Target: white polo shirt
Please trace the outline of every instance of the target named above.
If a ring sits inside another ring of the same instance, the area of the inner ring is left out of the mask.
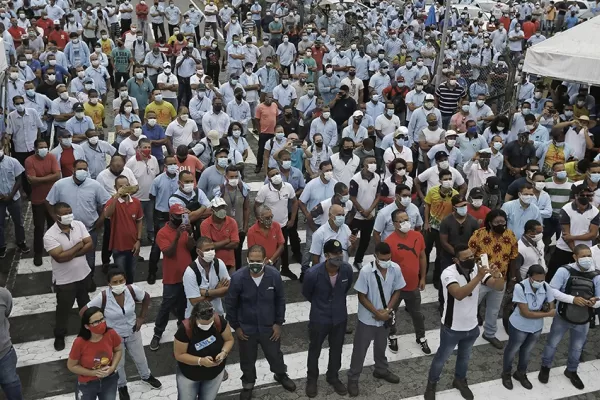
[[[397,158],[401,158],[408,163],[412,163],[413,159],[412,150],[406,146],[402,146],[402,151],[398,151],[395,145],[386,149],[383,156],[384,163],[387,165],[392,161]]]
[[[61,231],[56,223],[49,228],[44,235],[44,249],[48,252],[59,247],[64,251],[69,250],[83,239],[90,236],[86,227],[82,222],[74,220],[71,224],[71,231],[67,234]],[[83,280],[90,272],[86,257],[83,255],[69,261],[60,263],[53,258],[51,259],[52,269],[52,281],[58,285],[64,285]]]
[[[337,239],[341,244],[343,251],[343,255],[344,261],[348,262],[349,257],[348,254],[348,249],[351,245],[349,239],[351,232],[350,228],[345,224],[340,227],[336,233],[332,228],[327,220],[319,229],[313,233],[311,246],[309,253],[320,256],[320,262],[325,261],[323,250],[323,247],[326,242],[331,239]]]
[[[580,235],[588,233],[592,224],[598,226],[600,223],[600,212],[596,206],[589,204],[587,209],[581,214],[573,202],[569,202],[563,206],[559,214],[559,223],[562,225],[570,225],[570,234],[574,236]],[[557,248],[568,252],[573,252],[561,236],[558,240],[556,246]],[[584,244],[592,248],[592,240],[575,240],[573,245]]]
[[[338,182],[342,182],[348,186],[349,186],[351,180],[360,164],[360,158],[356,155],[353,154],[347,163],[343,161],[340,157],[339,153],[334,153],[336,154],[331,155],[330,160],[332,162],[333,170],[333,176]]]
[[[449,295],[447,287],[451,284],[457,283],[462,287],[472,280],[477,274],[478,269],[477,264],[468,277],[458,270],[456,264],[454,264],[444,269],[441,275],[441,280],[443,287],[444,308],[441,320],[442,324],[453,331],[469,331],[478,326],[477,314],[479,295],[479,290],[482,282],[484,284],[492,276],[488,273],[481,282],[475,288],[471,294],[467,296],[462,300],[458,300]]]
[[[166,127],[165,136],[172,137],[173,143],[173,148],[176,150],[179,145],[189,145],[193,140],[193,133],[199,131],[196,123],[193,119],[189,118],[184,125],[181,125],[177,118]]]
[[[133,140],[128,136],[119,144],[118,153],[124,156],[127,161],[136,154],[136,150],[140,138],[144,137],[146,136],[142,135],[137,140]]]
[[[127,168],[131,169],[138,182],[138,191],[131,196],[135,197],[141,201],[148,201],[150,189],[155,178],[160,173],[160,169],[156,159],[153,155],[147,160],[138,160],[136,156],[128,160],[126,164]]]
[[[389,119],[383,114],[376,117],[375,122],[375,130],[380,131],[384,135],[392,134],[397,128],[401,126],[401,124],[398,116],[394,115]],[[381,147],[381,140],[378,135],[376,138],[376,147]]]
[[[279,223],[283,227],[288,223],[288,201],[295,198],[295,192],[291,184],[283,182],[280,190],[278,190],[270,183],[265,184],[264,186],[260,188],[254,201],[256,201],[268,206],[273,211],[273,220]]]
[[[172,73],[167,76],[164,72],[157,75],[157,86],[162,83],[164,84],[171,85],[178,84],[178,80],[175,74]],[[172,99],[177,98],[177,92],[169,90],[162,90],[163,99]]]
[[[113,195],[116,193],[115,184],[115,180],[117,177],[111,172],[110,168],[106,168],[100,172],[96,178],[96,181],[101,184],[104,189],[111,195]],[[130,168],[124,166],[124,168],[120,175],[127,177],[131,186],[137,186],[138,182]]]
[[[361,170],[352,177],[349,187],[349,192],[350,196],[355,196],[358,202],[361,206],[365,210],[371,207],[372,203],[380,192],[381,180],[379,174],[373,172],[373,177],[369,180],[364,178]],[[357,212],[354,218],[359,220],[363,220],[366,218],[358,212]]]
[[[320,202],[321,207],[323,211],[322,214],[313,219],[316,225],[320,226],[327,222],[329,215],[329,210],[332,204],[332,200],[333,199],[329,198]],[[344,213],[345,217],[353,208],[353,203],[349,200],[344,204]]]
[[[427,191],[436,186],[440,185],[439,176],[439,168],[437,165],[427,169],[419,175],[417,177],[421,183],[428,182]],[[452,167],[448,167],[452,175],[454,186],[461,186],[465,181],[459,171]]]
[[[215,257],[215,261],[218,261],[219,274],[218,278],[215,269],[215,262],[213,261],[210,268],[209,274],[207,277],[205,268],[199,264],[198,260],[194,261],[197,266],[201,276],[201,285],[198,286],[197,278],[195,272],[188,266],[184,272],[183,281],[184,290],[187,302],[185,313],[186,318],[190,317],[193,306],[189,299],[201,297],[200,291],[206,289],[210,290],[215,288],[219,282],[220,279],[225,279],[230,280],[226,265],[220,260]],[[221,315],[225,314],[221,298],[215,298],[211,300],[211,302],[217,314]]]

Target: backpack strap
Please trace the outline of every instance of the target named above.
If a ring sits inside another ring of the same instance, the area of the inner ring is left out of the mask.
[[[196,276],[196,281],[198,285],[198,287],[200,287],[202,283],[202,277],[198,267],[195,261],[193,261],[190,265],[190,267],[194,272]]]
[[[177,194],[174,194],[170,196],[182,200],[186,206],[187,208],[187,205],[195,198],[193,198],[189,200],[182,196]],[[195,196],[197,196],[196,194]]]
[[[182,322],[183,326],[184,326],[187,337],[190,339],[192,338],[192,330],[189,319],[184,319]]]
[[[107,297],[106,292],[104,289],[101,293],[102,300],[101,307],[102,312],[104,312],[106,305],[107,301]]]
[[[126,286],[130,293],[134,301],[134,302],[138,303],[142,301],[136,298],[136,295],[134,289],[133,289],[131,284],[127,284]],[[105,293],[104,291],[103,293]]]

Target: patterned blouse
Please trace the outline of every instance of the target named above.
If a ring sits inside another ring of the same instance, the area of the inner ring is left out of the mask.
[[[488,230],[484,227],[476,230],[469,240],[468,244],[477,259],[483,254],[488,254],[489,265],[496,264],[506,279],[508,269],[510,262],[518,257],[518,243],[515,235],[510,229],[506,229],[504,233],[499,236],[493,232]]]

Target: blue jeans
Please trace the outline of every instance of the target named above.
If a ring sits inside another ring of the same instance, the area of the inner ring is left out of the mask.
[[[23,400],[21,381],[16,371],[17,359],[17,355],[15,350],[11,345],[11,349],[0,360],[0,384],[7,400]]]
[[[524,332],[516,328],[509,322],[509,338],[508,343],[504,351],[503,360],[503,372],[507,373],[511,372],[514,359],[517,353],[519,353],[519,359],[517,369],[518,372],[526,373],[529,360],[532,350],[541,335],[541,330],[534,333]]]
[[[214,400],[218,393],[224,374],[224,369],[218,376],[211,380],[205,381],[194,381],[190,380],[183,375],[177,366],[176,378],[178,394],[177,400],[194,400],[198,399],[205,400]]]
[[[583,348],[586,341],[589,328],[589,324],[577,325],[568,322],[558,315],[556,315],[553,320],[542,355],[542,366],[550,368],[552,364],[556,351],[557,346],[567,331],[570,331],[570,339],[567,364],[567,370],[573,372],[577,371],[578,366]]]
[[[113,258],[116,265],[124,270],[126,275],[126,284],[134,284],[134,276],[137,263],[137,256],[134,256],[134,253],[130,250],[121,251],[113,250]]]
[[[108,377],[84,383],[77,382],[77,387],[75,395],[76,400],[116,400],[117,396],[117,390],[118,374],[114,373]]]
[[[23,222],[23,216],[22,211],[21,200],[20,198],[15,201],[11,200],[7,202],[0,201],[0,248],[6,248],[5,235],[5,228],[6,214],[8,213],[12,219],[15,230],[15,235],[16,243],[20,244],[25,242],[25,234]]]
[[[150,372],[145,354],[140,330],[123,339],[123,346],[127,351],[135,364],[141,379],[144,380],[148,379],[151,373]],[[118,386],[123,387],[127,385],[127,380],[125,370],[125,354],[123,354],[117,368],[117,373],[119,377],[118,382]]]
[[[458,345],[457,358],[455,368],[455,379],[465,379],[467,374],[468,364],[470,358],[473,345],[480,333],[478,326],[469,331],[455,331],[442,325],[440,329],[440,345],[435,355],[430,368],[428,377],[428,381],[435,384],[439,381],[444,365],[453,352],[454,348]]]

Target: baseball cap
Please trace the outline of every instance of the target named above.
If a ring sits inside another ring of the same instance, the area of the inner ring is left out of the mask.
[[[483,197],[483,191],[480,187],[476,187],[470,190],[469,197],[471,198],[478,199],[482,199]]]
[[[217,208],[222,206],[226,206],[227,204],[223,198],[219,197],[215,197],[211,200],[210,205],[210,207],[213,208]]]
[[[169,209],[169,213],[175,215],[181,215],[185,213],[185,209],[184,208],[181,204],[177,203],[175,204],[173,204]]]
[[[163,64],[163,68],[171,68],[171,66],[170,62],[164,62]]]
[[[363,112],[359,110],[357,110],[351,115],[354,117],[360,117],[364,116]]]
[[[448,156],[447,152],[443,151],[439,151],[435,153],[434,159],[437,161],[443,158],[448,158]]]
[[[197,90],[202,91],[206,91],[207,89],[206,85],[204,83],[200,83],[198,86]]]
[[[55,25],[60,25],[61,24],[60,20],[54,20],[53,23]]]
[[[445,137],[454,136],[458,136],[457,132],[453,130],[448,130],[447,132],[446,130]]]
[[[342,253],[343,249],[341,243],[336,239],[331,239],[326,242],[325,243],[323,247],[323,252],[326,253]]]
[[[395,130],[394,135],[394,137],[405,136],[409,135],[408,134],[408,128],[403,126],[400,126],[399,128]]]
[[[75,103],[73,107],[73,111],[77,112],[81,112],[84,111],[84,108],[82,103]]]
[[[431,101],[435,100],[434,96],[431,94],[426,94],[425,99],[424,97],[424,101]]]
[[[581,115],[578,119],[580,120],[587,121],[588,121],[589,123],[590,119],[587,115]]]
[[[219,145],[219,135],[218,131],[214,130],[210,130],[207,134],[207,138],[212,146],[216,146]]]
[[[466,202],[466,199],[461,195],[456,195],[452,197],[451,202],[453,206],[456,206],[458,204]]]

